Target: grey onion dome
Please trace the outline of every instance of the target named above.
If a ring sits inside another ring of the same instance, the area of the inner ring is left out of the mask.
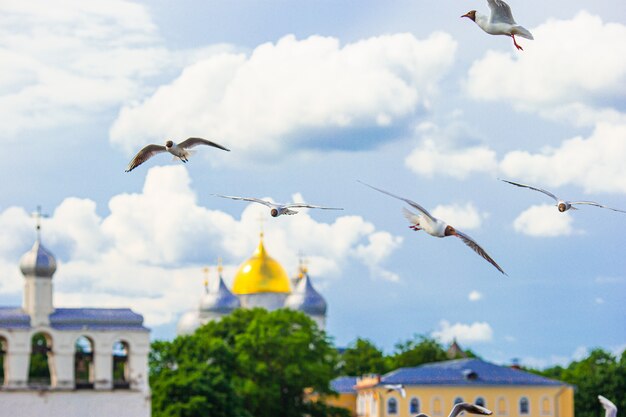
[[[199,318],[197,311],[188,311],[182,315],[178,322],[177,327],[177,335],[192,335],[201,324]]]
[[[298,310],[313,316],[322,316],[326,314],[327,304],[324,298],[316,291],[312,285],[311,280],[308,274],[304,274],[302,278],[299,281],[294,291],[285,301],[285,306],[294,310]]]
[[[225,285],[220,274],[217,291],[209,291],[203,295],[200,301],[199,308],[200,312],[214,312],[227,314],[240,307],[240,301]]]
[[[20,268],[23,275],[28,276],[46,277],[50,279],[56,270],[56,261],[54,257],[41,243],[39,238],[34,244],[30,251],[29,251],[23,255],[20,261]]]

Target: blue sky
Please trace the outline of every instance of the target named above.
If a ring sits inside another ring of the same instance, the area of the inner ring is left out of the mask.
[[[435,336],[446,344],[452,336],[490,360],[505,363],[516,357],[531,367],[567,362],[596,346],[620,353],[626,345],[626,261],[624,256],[626,215],[591,207],[560,215],[543,195],[499,182],[498,177],[534,184],[569,199],[590,199],[623,209],[626,205],[626,10],[619,1],[570,1],[510,3],[517,21],[533,32],[535,41],[520,39],[525,51],[517,52],[508,38],[488,36],[462,15],[472,8],[487,13],[487,2],[363,1],[91,1],[56,1],[54,7],[42,0],[19,4],[0,3],[0,125],[5,156],[0,172],[4,181],[0,201],[0,303],[19,305],[23,282],[16,265],[35,237],[30,213],[40,204],[50,217],[44,220],[43,240],[61,262],[54,281],[56,306],[130,306],[144,315],[156,338],[171,338],[180,313],[195,306],[202,289],[202,268],[224,258],[226,282],[258,243],[260,207],[213,197],[212,193],[266,197],[279,201],[302,198],[310,203],[345,207],[343,212],[312,211],[265,221],[267,250],[294,274],[300,253],[305,253],[314,282],[329,302],[328,330],[339,346],[364,336],[390,352],[396,342],[417,333]],[[437,239],[409,230],[401,212],[403,204],[356,183],[358,179],[415,200],[476,239],[509,274],[506,278],[456,239]],[[160,155],[128,174],[123,171],[133,154],[145,144],[203,136],[233,149],[230,153],[201,148],[186,166]]]

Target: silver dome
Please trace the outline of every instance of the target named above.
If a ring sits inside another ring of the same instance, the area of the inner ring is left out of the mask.
[[[199,315],[197,311],[188,311],[182,315],[178,322],[177,327],[177,335],[189,335],[193,334],[200,325]]]
[[[51,278],[56,270],[56,261],[53,255],[43,246],[39,240],[37,240],[29,252],[25,253],[20,260],[20,268],[23,275],[28,276],[46,277]]]
[[[225,285],[220,274],[217,291],[209,291],[204,294],[200,300],[199,309],[202,312],[213,312],[227,314],[240,307],[240,301]]]
[[[327,304],[323,297],[316,291],[312,285],[311,280],[308,274],[304,274],[302,278],[299,281],[294,291],[287,299],[284,306],[294,310],[298,310],[312,316],[323,316],[326,314]]]

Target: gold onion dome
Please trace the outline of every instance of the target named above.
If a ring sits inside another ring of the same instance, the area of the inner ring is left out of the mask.
[[[234,294],[239,295],[261,293],[291,293],[290,280],[285,270],[278,262],[268,255],[263,243],[263,234],[261,233],[260,241],[258,246],[251,258],[241,264],[235,276],[232,290]]]

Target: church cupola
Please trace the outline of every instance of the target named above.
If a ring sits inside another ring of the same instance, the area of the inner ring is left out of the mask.
[[[315,320],[320,328],[325,328],[325,319],[327,308],[327,304],[324,298],[316,291],[311,282],[311,279],[306,268],[301,263],[300,268],[298,281],[292,294],[286,300],[285,307],[305,313]]]
[[[25,280],[25,285],[23,303],[23,308],[31,317],[31,325],[47,325],[49,322],[49,316],[54,310],[52,300],[52,279],[57,267],[56,260],[52,254],[42,245],[40,234],[41,226],[40,221],[42,216],[39,208],[36,214],[37,224],[36,228],[37,232],[37,239],[31,249],[23,255],[20,261],[20,268]]]
[[[222,272],[221,259],[218,264],[218,277],[217,288],[209,291],[208,284],[208,279],[205,283],[206,291],[200,301],[199,309],[201,313],[216,313],[220,315],[230,314],[235,309],[240,307],[239,299],[226,287],[222,277]]]

